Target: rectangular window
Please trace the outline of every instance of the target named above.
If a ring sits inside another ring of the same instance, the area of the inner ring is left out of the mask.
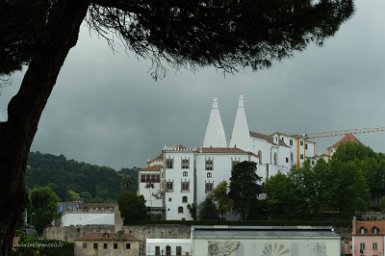
[[[294,140],[290,139],[290,146],[293,146],[293,141]]]
[[[130,249],[130,243],[126,243],[126,249]]]
[[[376,242],[375,241],[372,245],[372,249],[373,251],[377,251],[378,250],[378,246]]]
[[[290,158],[286,157],[286,163],[289,163],[289,159]]]
[[[182,159],[181,164],[181,169],[189,169],[189,159]]]
[[[166,190],[169,191],[173,191],[173,182],[172,181],[168,181],[166,184]]]
[[[213,170],[213,159],[208,158],[207,160],[206,158],[205,165],[205,170]]]
[[[171,169],[173,169],[173,159],[169,158],[170,159],[166,159],[166,168]]]
[[[305,147],[306,151],[308,148],[308,144],[306,142]]]
[[[83,242],[82,247],[84,249],[88,248],[87,247],[87,243]]]
[[[290,156],[290,160],[292,163],[294,159],[294,155],[291,151]]]
[[[366,250],[365,249],[365,243],[361,242],[360,245],[360,251]]]
[[[103,249],[108,249],[108,244],[106,243],[103,244]]]
[[[300,145],[303,146],[303,141],[300,141]]]
[[[182,181],[181,184],[181,190],[184,191],[188,191],[189,189],[189,181]]]
[[[186,171],[184,171],[183,174],[184,177],[188,176],[188,172]]]
[[[209,182],[207,183],[205,183],[205,193],[211,192],[213,189],[213,183]]]
[[[182,254],[182,250],[181,246],[176,246],[176,256],[181,256]]]
[[[93,243],[93,249],[98,249],[98,244],[97,243]]]
[[[114,249],[118,249],[118,244],[116,243],[114,243],[113,247]]]
[[[146,182],[146,179],[144,174],[142,174],[141,177],[141,181],[142,183]]]
[[[211,178],[212,177],[212,173],[210,172],[207,173],[207,178]]]
[[[155,246],[155,256],[160,256],[160,246]]]
[[[304,155],[302,153],[300,156],[300,159],[304,160],[302,159],[304,159]]]

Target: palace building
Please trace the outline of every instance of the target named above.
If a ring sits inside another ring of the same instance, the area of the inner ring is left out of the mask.
[[[257,174],[264,180],[280,171],[286,173],[294,166],[299,166],[308,158],[315,158],[315,143],[307,140],[302,135],[288,135],[280,132],[276,132],[270,135],[266,135],[250,130],[247,122],[244,99],[241,94],[230,141],[227,142],[220,114],[218,99],[214,97],[202,146],[190,148],[183,145],[165,146],[157,157],[147,162],[147,166],[139,172],[139,193],[145,197],[147,207],[151,207],[152,214],[159,214],[164,220],[192,220],[188,206],[194,203],[198,205],[204,200],[208,193],[214,189],[217,184],[224,180],[229,182],[233,165],[243,161],[254,161],[257,165]]]

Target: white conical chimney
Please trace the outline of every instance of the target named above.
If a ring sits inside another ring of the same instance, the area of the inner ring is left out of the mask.
[[[236,147],[242,149],[246,151],[251,151],[252,149],[252,141],[250,137],[248,125],[245,112],[244,105],[244,100],[243,95],[240,95],[239,98],[238,109],[237,111],[233,129],[229,147]]]
[[[203,147],[227,147],[227,144],[224,130],[220,115],[218,104],[218,99],[219,98],[215,97],[213,99],[211,111],[206,131],[203,143]]]

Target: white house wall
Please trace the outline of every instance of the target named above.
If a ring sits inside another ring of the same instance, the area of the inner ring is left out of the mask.
[[[161,189],[160,183],[152,183],[154,186],[154,188],[150,189],[146,188],[146,183],[141,183],[140,181],[139,186],[139,190],[141,195],[143,195],[143,196],[146,201],[146,206],[148,207],[152,206],[153,207],[162,207],[163,204],[162,199],[160,195]]]
[[[262,158],[258,159],[259,163],[258,170],[258,175],[262,177],[264,180],[274,175],[279,171],[286,173],[291,169],[290,156],[290,148],[288,147],[275,145],[270,143],[265,140],[252,137],[253,145],[253,153],[257,156],[260,150]],[[277,165],[274,164],[274,153],[278,154],[277,155]],[[286,162],[286,158],[288,158],[288,162]]]
[[[155,250],[156,246],[159,246],[160,251],[160,255],[166,255],[166,247],[169,246],[171,247],[171,255],[176,255],[176,247],[179,246],[181,247],[181,255],[185,256],[186,255],[191,255],[191,251],[192,243],[191,239],[146,239],[146,254],[147,256],[151,256],[155,255]]]
[[[205,153],[197,154],[196,160],[197,172],[197,204],[198,204],[204,201],[208,193],[205,190],[206,183],[214,183],[214,188],[222,181],[230,182],[232,166],[232,160],[241,162],[244,161],[251,161],[250,156],[246,154],[233,154]],[[213,159],[213,170],[211,171],[205,170],[205,162],[207,158]],[[208,174],[211,174],[211,177],[208,177]],[[253,160],[256,161],[256,159]]]
[[[166,214],[166,219],[171,220],[182,220],[180,219],[192,220],[191,215],[187,207],[188,204],[192,204],[194,201],[194,172],[195,164],[194,153],[191,151],[174,151],[168,151],[164,152],[164,157],[165,161],[168,159],[173,159],[173,169],[165,168],[167,167],[165,164],[164,173],[164,182],[173,182],[173,191],[165,190],[165,198],[164,198]],[[182,159],[189,159],[189,169],[182,169]],[[189,182],[189,190],[182,190],[182,182]],[[187,201],[183,203],[183,197],[187,197]],[[177,210],[181,207],[183,212]],[[164,188],[167,186],[164,184]]]
[[[64,213],[61,218],[61,226],[82,225],[114,225],[115,223],[115,213]]]
[[[139,194],[143,196],[146,201],[146,206],[148,207],[152,206],[153,207],[162,207],[163,203],[161,195],[161,183],[159,182],[151,182],[154,186],[154,188],[150,189],[146,188],[146,186],[148,182],[141,182],[141,175],[159,175],[160,177],[160,171],[142,171],[138,173],[140,174],[138,179],[139,183],[138,187],[139,191]]]

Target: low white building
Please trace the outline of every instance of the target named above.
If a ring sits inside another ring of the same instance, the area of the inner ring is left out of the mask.
[[[187,256],[191,255],[192,242],[191,239],[146,239],[146,256],[159,256],[164,255],[183,256]]]
[[[56,225],[59,226],[65,226],[88,225],[115,225],[115,212],[117,209],[117,204],[99,203],[82,203],[70,202],[68,203],[59,203],[58,206]]]
[[[340,237],[335,233],[333,228],[329,227],[291,226],[277,227],[267,226],[193,226],[191,235],[192,243],[192,255],[209,256],[249,256],[253,255],[266,256],[339,256],[341,252],[340,246]]]
[[[216,225],[212,226],[191,226],[191,239],[146,239],[146,256],[185,256],[189,255],[202,256],[340,256],[341,250],[341,245],[340,236],[336,233],[332,227],[291,226],[237,226]]]
[[[147,162],[147,167],[139,171],[139,193],[144,196],[147,206],[152,208],[152,213],[160,213],[163,218],[169,220],[188,220],[192,219],[187,206],[194,204],[199,205],[221,180],[229,182],[233,165],[243,161],[254,161],[257,165],[257,175],[261,177],[262,181],[280,172],[286,173],[294,166],[300,166],[306,159],[315,157],[315,143],[307,140],[304,136],[298,135],[291,136],[278,132],[271,135],[266,135],[249,130],[245,108],[244,97],[240,96],[230,142],[227,142],[219,110],[218,99],[214,98],[202,146],[191,148],[180,145],[175,145],[171,147],[164,146],[159,156],[152,160]]]

